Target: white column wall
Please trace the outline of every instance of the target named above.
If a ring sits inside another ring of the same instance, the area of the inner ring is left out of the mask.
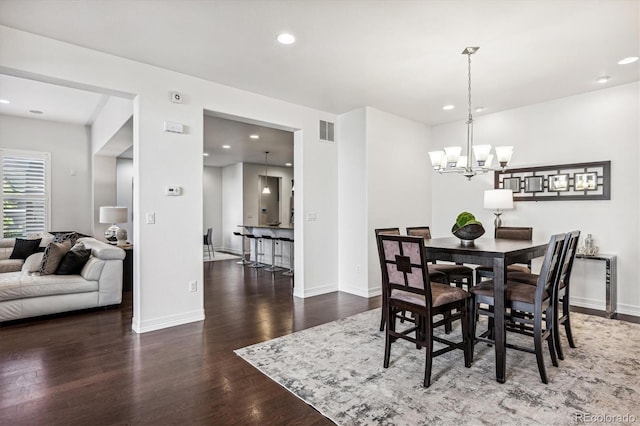
[[[213,245],[216,250],[226,247],[223,244],[223,236],[224,232],[222,226],[223,221],[222,216],[223,203],[222,202],[222,168],[209,166],[204,166],[203,187],[203,201],[204,205],[203,228],[203,235],[209,227],[213,227]]]
[[[640,316],[640,289],[637,278],[640,273],[639,217],[640,179],[638,164],[640,139],[640,83],[632,83],[498,113],[480,116],[475,119],[474,136],[476,144],[489,143],[495,146],[514,145],[514,152],[511,168],[611,160],[611,201],[560,201],[516,202],[515,209],[505,211],[502,216],[504,226],[533,226],[534,238],[547,238],[554,233],[580,229],[583,236],[591,232],[600,252],[618,255],[618,312]],[[493,213],[483,209],[483,190],[493,188],[493,173],[483,176],[475,176],[471,182],[458,175],[433,175],[433,236],[449,236],[451,227],[458,213],[464,210],[472,212],[483,222],[488,234],[493,233]],[[605,291],[601,273],[596,277],[580,273],[578,267],[572,280],[572,304],[597,309],[604,309]],[[466,127],[464,121],[433,127],[432,149],[463,144]],[[599,294],[601,298],[595,299],[592,294]]]
[[[339,289],[343,291],[368,297],[369,293],[368,264],[367,184],[366,163],[367,150],[366,127],[367,114],[364,107],[339,116],[337,127],[337,135],[339,150],[339,178],[340,184],[338,188],[339,200],[339,230],[338,234],[339,242]]]
[[[222,210],[222,230],[223,246],[233,253],[242,254],[242,242],[243,238],[233,235],[233,231],[242,232],[246,231],[238,226],[243,222],[243,164],[238,163],[222,168],[222,205],[224,206]]]
[[[5,27],[0,25],[0,67],[15,75],[36,75],[134,94],[134,211],[140,212],[134,219],[136,247],[134,254],[134,307],[133,330],[143,332],[203,319],[202,268],[202,240],[203,111],[207,110],[276,124],[297,130],[294,136],[295,179],[297,192],[296,204],[301,203],[296,222],[296,296],[305,297],[337,289],[337,148],[335,144],[319,143],[318,120],[335,121],[335,115],[288,103],[151,66]],[[162,131],[165,119],[185,124],[185,134],[173,134]],[[183,187],[183,196],[165,197],[164,190],[167,183]],[[184,104],[170,103],[168,96],[169,90],[180,90],[184,95]],[[300,220],[308,212],[314,212],[318,220],[310,222]],[[145,224],[145,213],[155,213],[155,224]],[[198,281],[198,292],[188,292],[188,283],[193,280]]]
[[[406,226],[430,225],[431,217],[430,170],[424,165],[429,143],[429,128],[422,124],[368,107],[340,115],[339,143],[340,147],[340,247],[340,290],[366,297],[381,294],[381,275],[374,229],[385,227],[399,227],[403,233]]]

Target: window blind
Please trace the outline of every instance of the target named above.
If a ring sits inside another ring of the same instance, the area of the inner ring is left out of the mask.
[[[38,233],[46,230],[48,222],[48,161],[49,155],[45,153],[13,153],[9,151],[2,151],[1,156],[3,227],[2,231],[4,237],[24,237],[31,233]]]

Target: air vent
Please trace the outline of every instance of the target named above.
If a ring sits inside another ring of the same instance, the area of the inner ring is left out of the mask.
[[[335,124],[330,122],[320,120],[319,125],[319,135],[321,141],[326,142],[335,143],[334,128]]]

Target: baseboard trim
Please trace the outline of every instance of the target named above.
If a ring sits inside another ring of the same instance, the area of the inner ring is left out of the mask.
[[[205,318],[204,309],[180,314],[172,315],[147,321],[139,322],[135,316],[132,320],[132,330],[139,334],[162,329],[199,321],[203,321]]]
[[[607,318],[606,311],[598,309],[587,308],[579,306],[571,305],[571,312],[575,312],[596,316]],[[630,315],[626,314],[616,313],[615,319],[633,323],[640,324],[640,316]]]

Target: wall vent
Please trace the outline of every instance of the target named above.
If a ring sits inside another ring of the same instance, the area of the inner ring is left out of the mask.
[[[334,128],[335,124],[330,122],[320,120],[319,125],[319,135],[320,141],[326,142],[335,143],[335,136]]]

